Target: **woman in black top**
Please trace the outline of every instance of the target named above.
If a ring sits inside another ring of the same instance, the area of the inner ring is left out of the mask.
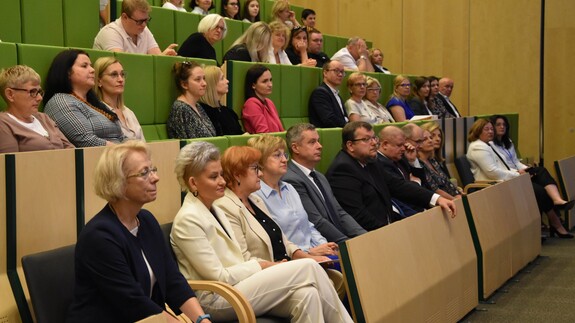
[[[217,62],[217,58],[215,50],[213,46],[217,42],[222,40],[226,36],[227,30],[224,18],[217,14],[208,14],[202,19],[198,25],[198,32],[192,34],[183,42],[178,51],[179,56],[200,58],[207,59],[211,59]]]
[[[268,25],[264,22],[260,21],[252,24],[232,45],[228,51],[224,56],[224,62],[230,60],[252,62],[268,62],[268,51],[271,46],[271,31]]]

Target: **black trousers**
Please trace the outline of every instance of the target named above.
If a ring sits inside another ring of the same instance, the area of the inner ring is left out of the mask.
[[[533,167],[534,175],[531,176],[531,179],[539,210],[542,212],[547,212],[551,210],[554,206],[553,200],[549,196],[546,191],[544,187],[548,185],[557,185],[556,181],[553,178],[549,173],[544,167]]]

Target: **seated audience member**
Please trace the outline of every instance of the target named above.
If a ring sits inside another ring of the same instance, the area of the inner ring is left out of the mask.
[[[303,26],[307,28],[315,28],[316,22],[316,13],[313,9],[309,9],[307,8],[302,11],[301,18]]]
[[[222,0],[221,3],[221,14],[224,18],[236,20],[241,20],[240,17],[240,0]]]
[[[277,262],[308,258],[320,262],[330,261],[330,258],[320,255],[314,256],[303,250],[296,244],[292,242],[287,238],[278,224],[272,217],[263,200],[254,193],[260,189],[260,179],[262,175],[258,162],[262,154],[255,148],[243,146],[231,146],[224,152],[221,161],[227,186],[224,197],[215,201],[214,206],[218,207],[227,217],[233,230],[234,235],[240,246],[245,259],[256,259],[260,261],[272,261]],[[328,274],[331,278],[340,298],[345,295],[342,274],[328,269]]]
[[[216,131],[216,136],[231,135],[241,135],[243,132],[239,123],[239,119],[234,110],[221,104],[220,100],[224,95],[228,93],[228,86],[229,82],[221,69],[215,66],[206,66],[204,69],[207,86],[205,93],[200,99],[200,105],[211,121]]]
[[[212,0],[191,0],[190,3],[190,7],[192,10],[191,12],[196,14],[205,15],[203,16],[208,15],[210,10],[214,9],[214,5]]]
[[[247,0],[244,4],[243,14],[242,14],[244,23],[245,22],[252,23],[260,21],[260,7],[259,0]]]
[[[121,64],[115,57],[102,57],[95,61],[95,83],[94,90],[101,101],[111,110],[117,115],[124,135],[127,139],[132,139],[145,141],[144,135],[142,129],[136,116],[129,108],[124,105],[123,95],[126,77],[126,73]]]
[[[311,124],[302,123],[292,126],[287,130],[286,137],[291,158],[287,166],[287,172],[282,179],[292,185],[298,193],[309,220],[322,235],[329,241],[340,243],[350,238],[361,235],[366,232],[338,203],[325,176],[314,168],[320,162],[322,147],[319,141],[319,135],[315,127]]]
[[[93,47],[94,49],[142,54],[150,54],[176,56],[175,48],[178,44],[171,44],[162,52],[147,26],[151,18],[149,15],[151,8],[149,4],[146,0],[124,0],[122,3],[122,9],[121,16],[113,22],[103,27],[95,37]]]
[[[179,211],[174,220],[171,235],[171,243],[181,271],[187,279],[214,280],[227,283],[235,287],[249,302],[257,317],[265,314],[288,318],[293,322],[352,322],[325,272],[314,260],[308,259],[287,262],[283,261],[274,262],[245,258],[228,219],[223,211],[213,203],[224,196],[226,184],[218,150],[213,144],[204,142],[193,142],[182,148],[176,160],[176,173],[181,186],[188,192]],[[222,297],[211,292],[198,292],[199,300],[203,307],[212,314],[214,321],[225,321],[235,319],[235,314],[229,303]],[[251,165],[246,165],[241,171],[242,176],[258,170]]]
[[[301,65],[311,67],[315,67],[318,63],[313,59],[308,58],[307,48],[308,46],[308,36],[307,31],[305,27],[295,27],[291,32],[287,46],[285,50],[289,59],[293,65]]]
[[[109,2],[109,0],[99,0],[99,6],[100,12],[99,10],[100,28],[101,28],[107,24],[109,23],[109,13],[107,9]]]
[[[394,91],[390,98],[386,104],[386,107],[393,117],[396,122],[402,122],[410,119],[415,115],[406,101],[410,94],[410,90],[411,84],[410,80],[406,77],[402,75],[397,75],[394,79]]]
[[[166,124],[167,128],[168,137],[172,139],[184,139],[216,136],[216,131],[208,116],[201,107],[198,102],[205,93],[206,89],[205,73],[202,67],[198,64],[194,62],[176,62],[173,68],[176,86],[180,94],[173,104]]]
[[[430,91],[430,87],[429,80],[425,77],[416,77],[413,81],[411,88],[412,92],[412,98],[408,101],[408,105],[414,114],[415,115],[430,115],[432,114],[428,99]]]
[[[289,240],[294,243],[302,250],[314,256],[328,256],[337,257],[337,244],[326,240],[310,221],[298,193],[292,185],[282,180],[287,171],[288,156],[286,152],[287,145],[283,138],[269,135],[264,135],[249,139],[248,145],[259,150],[261,157],[259,161],[261,168],[261,188],[254,193],[263,200],[273,219],[278,224]]]
[[[54,58],[48,72],[46,80],[46,93],[43,98],[44,106],[44,112],[54,120],[58,127],[70,142],[77,147],[104,146],[122,142],[125,138],[117,115],[103,103],[99,100],[93,89],[95,73],[87,53],[77,49],[69,49],[61,52]]]
[[[323,52],[323,37],[320,31],[316,29],[309,30],[308,49],[308,58],[316,60],[316,67],[320,68],[329,61],[329,56]]]
[[[433,157],[435,153],[434,143],[430,131],[423,129],[422,138],[422,142],[417,149],[419,161],[422,162],[425,172],[426,180],[426,187],[432,191],[448,199],[452,200],[459,195],[461,195],[461,193],[455,185],[451,181],[448,174],[445,174],[441,166]]]
[[[377,161],[381,166],[386,175],[392,176],[404,181],[409,181],[414,182],[421,186],[425,181],[425,173],[420,164],[410,163],[405,155],[408,154],[416,155],[415,147],[406,142],[406,138],[401,128],[391,125],[382,129],[379,134],[379,142],[377,156]],[[396,206],[403,216],[410,216],[424,210],[424,208],[418,207],[406,202],[401,201],[397,199],[392,198],[392,203]]]
[[[524,169],[519,170],[514,168],[510,168],[497,154],[490,142],[494,139],[494,128],[491,122],[486,119],[478,119],[471,128],[468,135],[469,144],[467,154],[475,180],[508,180],[529,172]],[[540,212],[546,212],[550,226],[550,232],[552,236],[556,234],[561,238],[566,238],[570,239],[574,237],[563,226],[559,217],[555,209],[555,202],[548,194],[545,187],[532,178],[537,176],[531,176],[533,188],[538,206]],[[565,203],[561,204],[564,209],[572,208],[574,203],[570,201]],[[554,185],[550,183],[546,185]]]
[[[444,140],[443,142],[444,135],[442,130],[438,123],[434,122],[427,122],[421,126],[422,129],[430,132],[433,143],[434,151],[432,158],[437,162],[444,173],[450,178],[449,170],[447,168],[445,159],[443,156]]]
[[[223,60],[224,62],[229,60],[252,62],[267,62],[269,49],[271,45],[271,31],[269,26],[264,22],[260,21],[252,24],[232,45],[230,49],[225,54]]]
[[[282,23],[277,21],[272,21],[269,25],[271,32],[271,45],[268,51],[268,59],[265,63],[292,65],[285,51],[287,44],[287,39],[289,36],[290,32],[286,25]]]
[[[217,58],[215,50],[213,46],[227,35],[227,27],[224,18],[217,14],[209,14],[202,18],[198,25],[198,32],[192,34],[183,42],[178,51],[179,56],[200,58],[207,59],[211,59],[217,62]]]
[[[272,75],[270,70],[262,64],[256,64],[249,68],[246,74],[245,83],[245,96],[246,100],[242,110],[242,118],[244,125],[244,129],[251,134],[257,133],[280,132],[284,130],[274,103],[268,98],[272,91]]]
[[[271,17],[270,21],[278,21],[286,25],[290,30],[295,27],[299,27],[300,25],[295,16],[295,12],[291,10],[289,2],[286,0],[276,0],[273,4],[271,10]]]
[[[378,137],[375,136],[371,124],[361,121],[349,122],[342,130],[342,149],[333,160],[326,174],[328,180],[335,196],[343,208],[365,229],[369,231],[382,227],[402,218],[399,214],[393,211],[391,197],[404,201],[422,208],[432,205],[439,205],[455,217],[455,206],[453,202],[437,195],[413,182],[401,180],[395,177],[386,175],[381,166],[374,162],[377,156]]]
[[[7,104],[6,110],[0,113],[0,153],[5,153],[70,148],[75,148],[59,129],[53,120],[45,114],[38,111],[38,107],[41,102],[44,91],[40,87],[40,76],[30,67],[23,65],[17,65],[0,71],[0,94]]]
[[[450,99],[454,86],[454,81],[448,78],[444,77],[439,80],[439,93],[438,97],[443,103],[447,111],[452,117],[457,118],[462,117],[458,110],[454,104]]]
[[[372,124],[390,123],[396,122],[395,121],[390,113],[379,101],[381,94],[381,90],[382,90],[380,82],[375,78],[368,76],[367,79],[367,84],[366,93],[363,99],[368,109],[369,113],[368,114],[376,121]]]
[[[361,38],[357,37],[353,37],[348,40],[347,46],[342,48],[331,57],[331,60],[335,60],[341,62],[346,70],[356,71],[371,72],[375,71],[372,65],[368,60],[369,54],[365,41]]]
[[[186,12],[186,10],[187,9],[183,8],[184,4],[184,0],[164,0],[163,3],[162,7],[165,8],[178,11]]]
[[[310,96],[308,106],[310,123],[317,127],[322,128],[343,127],[349,120],[344,108],[338,89],[345,73],[343,66],[339,61],[331,61],[323,65],[322,71],[323,75],[323,82],[314,90]]]
[[[162,313],[166,322],[181,322],[166,311],[166,302],[177,314],[181,312],[201,323],[211,322],[210,317],[204,313],[194,293],[179,270],[156,219],[149,211],[142,209],[143,205],[156,200],[158,176],[157,168],[153,166],[147,146],[140,141],[130,141],[123,144],[107,148],[99,159],[94,172],[94,188],[97,195],[108,201],[107,205],[87,223],[79,235],[75,253],[75,284],[74,299],[69,310],[67,321],[72,322],[92,321],[97,322],[132,322],[139,321],[149,316]]]
[[[349,117],[349,121],[364,121],[373,124],[376,120],[369,113],[367,106],[363,100],[362,100],[366,93],[366,89],[367,85],[366,80],[366,76],[359,72],[352,72],[348,78],[347,83],[347,87],[351,95],[344,105],[346,109],[347,114]]]
[[[520,162],[518,158],[512,141],[509,136],[509,122],[506,116],[500,115],[496,115],[489,118],[495,130],[493,141],[489,143],[500,160],[511,170],[517,170],[520,174],[521,171],[530,173],[534,187],[539,186],[536,191],[543,192],[553,201],[554,208],[560,210],[570,209],[575,205],[575,201],[565,201],[559,192],[556,182],[544,166],[536,166],[526,165]],[[543,186],[543,190],[539,188]]]
[[[440,119],[449,118],[453,117],[447,110],[445,106],[443,101],[439,98],[440,94],[439,93],[439,79],[434,76],[427,77],[430,83],[429,104],[432,114],[436,115]]]
[[[380,49],[376,48],[371,48],[373,49],[369,49],[369,58],[371,63],[372,63],[374,70],[374,72],[378,72],[387,74],[391,74],[391,72],[386,68],[382,66],[384,55],[382,51]]]

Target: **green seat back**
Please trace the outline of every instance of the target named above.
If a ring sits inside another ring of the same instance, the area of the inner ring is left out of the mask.
[[[141,125],[148,125],[154,123],[154,104],[155,100],[154,91],[154,82],[155,76],[154,71],[153,56],[127,53],[115,53],[115,55],[122,65],[124,69],[129,75],[126,81],[124,95],[124,99],[126,106],[130,108],[135,114],[138,120]]]
[[[172,70],[173,67],[176,62],[186,60],[182,57],[160,56],[154,56],[154,76],[155,74],[154,83],[155,98],[154,107],[154,123],[159,124],[166,123],[173,103],[178,94],[173,75]]]
[[[3,26],[0,30],[0,39],[4,42],[22,43],[22,38],[21,1],[19,0],[5,0],[0,2],[0,20]],[[5,26],[11,26],[8,28]]]
[[[166,47],[175,42],[175,27],[174,16],[175,10],[158,7],[153,7],[149,17],[153,18],[148,27],[152,33],[162,52]]]
[[[167,132],[167,129],[166,124],[156,124],[156,129],[158,136],[160,140],[165,140],[169,139]]]
[[[224,136],[219,136],[221,137],[202,138],[186,139],[185,142],[189,143],[197,141],[202,141],[209,142],[215,145],[222,153],[230,146],[229,143],[228,137]]]
[[[92,48],[94,39],[99,31],[99,16],[93,13],[99,11],[99,5],[97,1],[62,0],[63,10],[63,19],[64,45],[69,47]]]
[[[41,45],[23,44],[17,44],[18,64],[28,65],[34,69],[42,78],[44,84],[50,66],[55,56],[62,51],[66,49],[61,47]]]
[[[333,159],[341,149],[341,128],[329,128],[325,129],[318,129],[319,134],[320,138],[320,142],[323,147],[322,152],[322,157],[320,162],[317,167],[320,172],[325,173],[331,164]]]
[[[145,138],[147,142],[156,141],[160,140],[161,139],[159,136],[155,125],[142,125],[142,130]]]
[[[300,81],[302,68],[298,66],[286,65],[275,65],[280,67],[280,71],[279,75],[273,74],[274,86],[274,92],[280,91],[280,101],[274,101],[275,104],[281,106],[281,110],[278,111],[280,117],[298,117],[307,115],[307,106],[301,106],[302,91]]]
[[[337,37],[331,35],[323,34],[323,51],[331,58],[339,49],[337,41]]]
[[[244,101],[244,91],[245,77],[247,70],[254,64],[249,62],[233,61],[228,61],[226,74],[229,81],[229,88],[227,96],[227,106],[233,109],[238,115],[241,119],[241,114]]]
[[[202,16],[186,12],[174,11],[174,18],[175,42],[181,45],[189,36],[197,31],[197,27]]]
[[[336,37],[337,41],[337,49],[336,51],[340,50],[342,48],[347,46],[347,41],[348,43],[349,38],[340,37]]]
[[[309,121],[308,117],[283,117],[285,118],[280,118],[283,126],[286,131],[292,126],[302,123],[309,123]]]
[[[64,46],[63,17],[63,9],[62,0],[53,0],[31,1],[27,0],[21,2],[22,34],[22,42],[29,44],[35,44],[59,46]],[[98,24],[97,11],[94,15],[96,19],[96,24]],[[1,22],[4,26],[5,21]]]
[[[215,43],[221,45],[221,49],[222,57],[218,57],[218,61],[222,62],[223,55],[228,51],[234,41],[240,37],[243,33],[244,29],[243,28],[244,23],[240,22],[242,21],[226,19],[225,21],[227,28],[227,33],[225,38],[221,42]],[[218,51],[216,48],[216,54]]]
[[[98,59],[102,57],[107,57],[114,56],[114,52],[101,50],[91,49],[85,48],[81,48],[81,50],[85,51],[89,56],[92,63],[94,66],[97,59]]]
[[[386,74],[382,73],[378,73],[378,80],[380,81],[381,85],[380,103],[385,106],[390,97],[393,93],[394,88],[393,85],[393,81],[396,76],[397,75]]]
[[[0,69],[10,67],[18,64],[17,51],[16,44],[10,43],[0,42]],[[4,111],[7,105],[1,96],[0,99],[0,110]]]

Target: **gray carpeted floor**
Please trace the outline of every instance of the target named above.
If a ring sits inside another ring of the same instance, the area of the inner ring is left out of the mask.
[[[485,303],[480,303],[475,310],[466,316],[461,322],[575,322],[575,239],[565,239],[551,238],[543,242],[541,256],[525,268],[502,287]]]

